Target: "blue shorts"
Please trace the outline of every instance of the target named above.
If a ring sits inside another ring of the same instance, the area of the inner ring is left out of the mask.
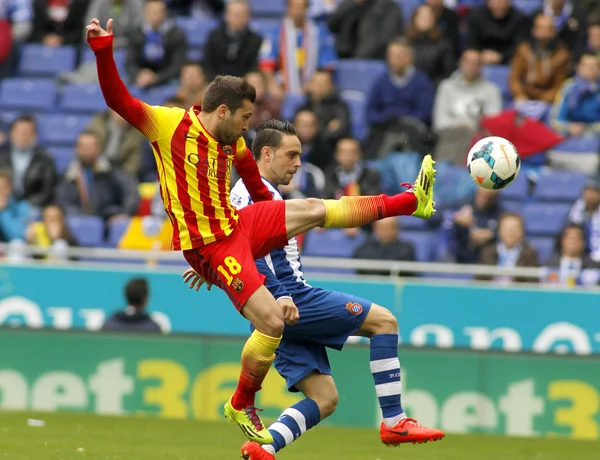
[[[293,298],[299,310],[300,320],[293,326],[286,326],[283,335],[283,339],[276,351],[275,367],[279,374],[285,378],[289,391],[296,392],[295,384],[314,371],[324,374],[331,375],[331,370],[327,354],[326,347],[341,350],[349,336],[353,335],[362,325],[371,307],[372,302],[352,295],[334,291],[329,291],[318,288],[313,288]]]

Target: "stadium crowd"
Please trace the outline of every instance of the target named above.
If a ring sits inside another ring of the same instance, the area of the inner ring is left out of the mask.
[[[413,180],[423,154],[433,150],[439,168],[436,195],[438,215],[430,221],[386,219],[367,229],[313,231],[303,240],[304,255],[487,264],[505,266],[548,267],[547,281],[567,285],[598,284],[600,263],[600,61],[600,10],[595,3],[566,0],[199,0],[0,0],[0,241],[12,243],[8,256],[18,258],[23,243],[59,248],[76,245],[146,249],[169,248],[170,227],[158,195],[153,151],[142,135],[106,107],[98,87],[95,61],[85,42],[84,27],[91,18],[114,19],[116,62],[132,93],[149,103],[185,107],[200,103],[207,84],[219,73],[246,77],[258,91],[251,128],[272,117],[293,120],[303,145],[303,165],[291,184],[281,190],[285,196],[335,198],[351,194],[397,193],[400,182]],[[476,188],[464,167],[465,155],[474,140],[490,133],[511,138],[525,159],[518,179],[501,193]],[[525,139],[519,129],[528,120],[535,138]],[[546,133],[560,133],[551,146],[543,142]]]

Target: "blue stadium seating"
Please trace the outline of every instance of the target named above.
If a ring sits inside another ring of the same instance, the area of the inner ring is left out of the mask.
[[[548,261],[549,257],[553,254],[556,241],[555,237],[532,237],[528,238],[528,242],[536,249],[538,256],[538,262],[542,265]]]
[[[187,57],[188,61],[193,62],[201,62],[203,58],[204,54],[204,50],[201,46],[197,48],[188,48],[187,51]]]
[[[24,76],[38,76],[47,77],[54,76],[60,73],[74,71],[76,60],[76,52],[74,47],[69,46],[51,47],[35,44],[27,44],[22,47],[18,68],[18,74]]]
[[[542,9],[543,4],[543,0],[513,0],[513,6],[517,9],[529,16],[534,14],[538,10]]]
[[[356,97],[342,97],[348,105],[350,111],[353,135],[358,139],[362,140],[366,138],[368,134],[368,124],[366,120],[366,98],[362,96],[359,92],[360,96]]]
[[[169,98],[173,96],[177,93],[178,88],[172,85],[165,85],[163,86],[159,86],[148,89],[142,89],[135,87],[130,88],[130,92],[133,96],[138,98],[150,105],[162,105]]]
[[[0,109],[7,110],[34,111],[48,111],[53,109],[56,105],[57,91],[55,80],[27,78],[5,78],[0,83]]]
[[[499,191],[500,196],[502,200],[521,201],[526,201],[529,197],[528,191],[529,187],[527,176],[525,172],[522,169],[519,174],[515,180],[507,187]]]
[[[501,199],[500,203],[504,212],[513,212],[519,214],[521,214],[523,209],[524,203],[521,201],[507,200]]]
[[[403,21],[406,27],[409,24],[415,9],[420,5],[424,3],[423,0],[395,0],[401,8],[403,16]]]
[[[583,136],[577,137],[570,137],[560,144],[554,147],[552,150],[563,152],[584,153],[588,153],[597,154],[600,150],[600,141],[597,137]]]
[[[376,80],[386,71],[386,62],[374,60],[340,60],[337,65],[336,79],[337,85],[340,91],[353,90],[368,94]]]
[[[366,236],[362,233],[355,238],[351,238],[345,235],[341,229],[328,229],[321,231],[313,231],[307,234],[304,244],[302,253],[304,256],[323,257],[351,257],[358,246],[363,243]]]
[[[48,145],[61,146],[70,146],[74,145],[80,132],[84,130],[91,120],[91,116],[75,115],[67,116],[60,114],[50,115],[46,114],[37,116],[38,123],[39,135],[40,141]]]
[[[488,65],[483,67],[483,76],[497,85],[500,89],[502,93],[505,105],[512,101],[512,95],[509,88],[509,81],[510,67],[502,65]]]
[[[126,51],[123,49],[114,49],[113,52],[115,62],[118,70],[121,77],[125,77],[126,75],[125,67],[126,63]],[[93,51],[89,47],[85,47],[85,48],[82,54],[82,63],[88,62],[94,60],[95,62],[95,56]]]
[[[76,112],[93,114],[98,112],[102,112],[108,110],[100,88],[98,84],[79,85],[71,84],[63,86],[59,107],[64,112]]]
[[[251,28],[256,32],[263,36],[268,36],[272,33],[281,25],[282,21],[280,17],[275,18],[263,18],[253,19],[250,24]]]
[[[20,116],[20,112],[16,111],[6,111],[2,110],[1,112],[0,110],[0,122],[2,122],[8,124],[12,124],[12,123],[16,118]]]
[[[187,42],[187,46],[197,48],[204,46],[208,39],[209,35],[218,24],[218,21],[211,19],[201,19],[190,17],[176,17],[176,25],[183,31],[186,36]]]
[[[54,159],[57,170],[60,175],[64,174],[70,163],[74,158],[75,155],[73,147],[61,147],[51,146],[47,148],[48,152]]]
[[[400,230],[399,237],[401,240],[405,240],[413,244],[415,251],[416,260],[420,262],[427,262],[434,261],[436,258],[434,252],[437,246],[441,236],[439,232],[435,231],[411,230],[412,231],[404,230]]]
[[[281,110],[281,115],[284,120],[293,121],[295,114],[297,110],[305,101],[305,96],[301,95],[287,94],[284,99],[282,103]]]
[[[429,221],[422,219],[416,218],[412,216],[399,216],[398,219],[401,230],[415,230],[426,231],[431,229]]]
[[[250,0],[250,7],[253,17],[275,17],[281,19],[282,16],[284,16],[286,9],[286,0]]]
[[[97,247],[102,245],[104,233],[104,221],[102,218],[95,216],[67,216],[67,222],[70,230],[78,245],[86,247]]]
[[[587,175],[583,173],[561,170],[552,170],[543,170],[540,175],[534,193],[535,201],[567,202],[572,203],[580,197]]]
[[[522,215],[525,221],[525,228],[527,235],[534,236],[552,236],[558,234],[562,229],[566,222],[571,206],[570,204],[548,203],[528,203],[523,208]]]
[[[130,218],[125,218],[112,221],[109,225],[108,232],[108,237],[106,242],[106,246],[115,248],[118,244],[122,237],[125,233],[130,222]]]

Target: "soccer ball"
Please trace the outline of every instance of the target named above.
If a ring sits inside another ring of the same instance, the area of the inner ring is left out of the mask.
[[[477,142],[470,150],[467,159],[467,166],[472,179],[480,186],[489,190],[498,190],[507,186],[517,177],[520,170],[521,160],[517,151],[513,144],[509,141],[501,137],[487,137]]]

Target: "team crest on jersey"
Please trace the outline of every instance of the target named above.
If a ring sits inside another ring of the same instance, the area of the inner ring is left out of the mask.
[[[359,315],[362,313],[363,309],[362,305],[358,303],[348,302],[346,305],[346,307],[350,312],[353,315]]]
[[[234,290],[238,293],[239,293],[243,290],[244,286],[244,282],[238,277],[235,277],[232,282],[232,286]]]
[[[226,155],[230,156],[232,153],[232,147],[228,145],[224,145],[226,146],[223,146],[223,151]]]

